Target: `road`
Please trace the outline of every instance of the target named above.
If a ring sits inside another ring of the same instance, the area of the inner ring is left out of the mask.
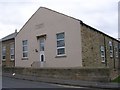
[[[39,82],[34,81],[24,80],[12,78],[6,77],[2,77],[2,88],[10,88],[8,89],[2,89],[4,90],[17,90],[16,89],[14,88],[19,88],[18,90],[20,89],[20,88],[27,88],[25,90],[28,88],[30,88],[27,90],[31,90],[36,89],[34,90],[41,88],[79,88],[81,90],[101,90],[99,89],[88,88],[82,87],[73,86],[63,85],[49,83]],[[21,89],[22,90],[24,89]]]
[[[2,80],[2,87],[5,88],[81,88],[83,87],[78,87],[63,85],[55,84],[40,82],[32,81],[24,80],[16,79],[7,77],[3,77]]]

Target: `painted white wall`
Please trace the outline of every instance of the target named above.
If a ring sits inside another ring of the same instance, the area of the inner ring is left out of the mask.
[[[55,12],[48,9],[41,7],[33,16],[24,26],[18,34],[15,39],[15,47],[16,45],[15,52],[16,52],[15,59],[16,60],[15,65],[17,67],[31,67],[31,65],[34,61],[38,63],[40,62],[39,56],[39,52],[34,52],[36,48],[39,51],[39,43],[36,36],[38,36],[46,34],[45,49],[45,60],[46,60],[44,68],[45,67],[78,67],[82,66],[82,62],[81,47],[81,33],[80,29],[81,29],[80,25],[80,21],[74,19],[61,14]],[[61,32],[65,32],[65,41],[66,57],[64,57],[56,58],[57,43],[56,42],[56,34]],[[28,45],[29,53],[28,60],[21,60],[22,58],[22,40],[28,40]],[[42,28],[38,28],[38,26],[39,24],[43,24],[40,27]]]

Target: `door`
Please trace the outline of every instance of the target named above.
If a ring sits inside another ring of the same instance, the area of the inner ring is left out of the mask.
[[[40,67],[44,67],[45,59],[45,55],[44,51],[45,47],[45,39],[44,38],[40,38]]]

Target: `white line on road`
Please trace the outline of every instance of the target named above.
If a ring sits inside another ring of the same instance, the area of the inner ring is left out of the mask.
[[[75,86],[63,85],[56,85],[58,86],[68,88],[82,88],[84,87]]]

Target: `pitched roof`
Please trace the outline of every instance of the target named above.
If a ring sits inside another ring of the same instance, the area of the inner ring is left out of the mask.
[[[19,32],[25,27],[23,26],[27,26],[26,25],[31,19],[31,17],[32,19],[34,15],[38,12],[39,12],[40,9],[44,9],[58,14],[65,16],[69,18],[71,18],[78,21],[83,22],[80,20],[75,18],[64,14],[51,9],[44,7],[39,7],[35,13],[30,17],[22,27],[18,33],[19,35]]]
[[[14,39],[17,34],[17,32],[13,32],[15,33],[10,34],[3,38],[2,37],[2,41],[11,40],[9,39]]]
[[[87,27],[92,29],[93,30],[102,34],[115,40],[119,42],[120,42],[120,41],[114,38],[113,37],[106,34],[102,32],[101,31],[94,28],[84,23],[82,20],[78,19],[75,18],[64,14],[53,10],[45,7],[39,7],[41,8],[37,8],[39,9],[31,16],[29,20],[25,23],[18,33],[22,30],[23,27],[24,29],[24,27],[30,20],[39,10],[43,8],[44,9],[57,13],[65,16],[71,18],[75,20],[80,21],[80,25],[81,24]]]

